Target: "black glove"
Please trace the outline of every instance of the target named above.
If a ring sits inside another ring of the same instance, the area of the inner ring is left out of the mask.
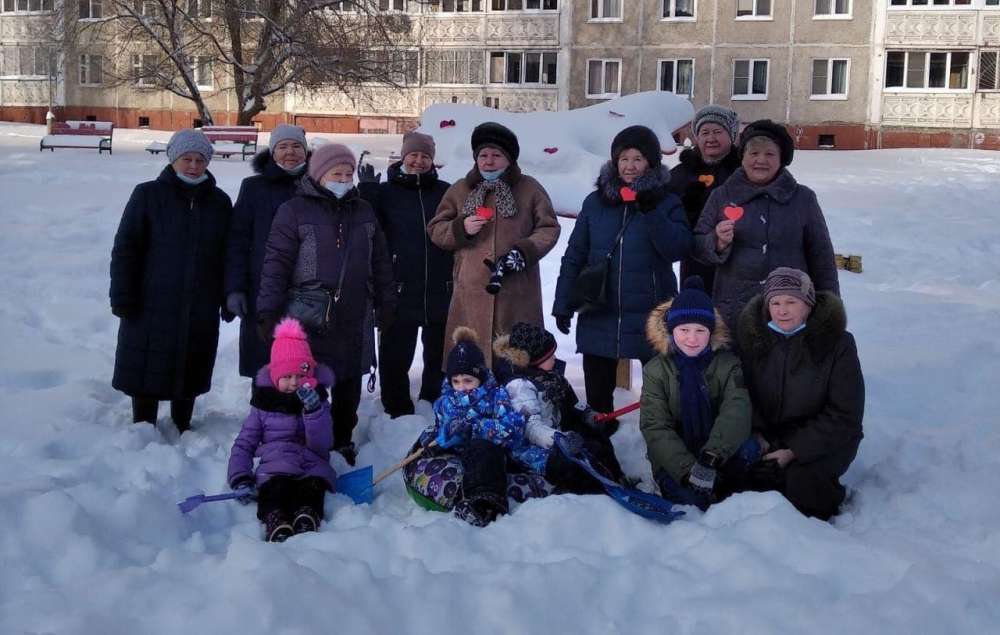
[[[502,287],[503,279],[505,272],[504,259],[494,262],[489,259],[484,259],[484,264],[491,270],[492,274],[486,287],[486,291],[492,295],[498,294]]]
[[[695,492],[702,496],[710,498],[714,493],[717,476],[717,469],[721,466],[722,460],[719,456],[709,452],[703,451],[700,455],[698,460],[692,468],[687,478],[688,484]]]
[[[118,305],[116,306],[112,306],[112,312],[114,316],[123,319],[131,319],[139,316],[141,309],[135,305]]]
[[[572,431],[563,432],[558,430],[555,434],[555,444],[568,456],[575,457],[580,455],[584,449],[584,439],[579,433]]]
[[[760,491],[782,490],[784,483],[784,471],[775,459],[759,460],[751,465],[747,473],[747,479],[751,490]]]
[[[246,316],[248,309],[246,294],[239,291],[229,293],[226,299],[226,308],[229,312],[238,317],[243,318]]]
[[[270,343],[273,338],[273,332],[278,320],[276,316],[268,313],[258,314],[257,321],[257,333],[260,339],[266,343]]]
[[[303,413],[308,414],[315,412],[320,409],[322,401],[315,389],[305,384],[296,390],[296,394],[303,406]]]
[[[525,270],[527,266],[526,260],[523,254],[519,249],[514,247],[499,261],[503,263],[503,267],[507,273],[514,272],[520,272]]]
[[[359,183],[371,183],[378,184],[381,179],[381,173],[376,173],[373,165],[369,164],[362,164],[358,169],[358,179]]]
[[[557,329],[564,334],[569,334],[571,328],[572,316],[568,315],[555,315],[556,321]]]

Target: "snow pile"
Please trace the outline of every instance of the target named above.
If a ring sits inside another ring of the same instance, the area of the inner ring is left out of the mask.
[[[419,131],[433,136],[436,144],[435,162],[444,166],[440,171],[445,180],[453,182],[464,176],[473,165],[470,143],[472,130],[482,122],[494,121],[505,125],[517,135],[520,147],[519,164],[523,172],[539,179],[547,190],[557,211],[578,212],[583,200],[590,191],[602,165],[609,160],[611,142],[615,135],[628,126],[640,124],[651,128],[659,137],[663,151],[670,153],[676,150],[672,134],[692,120],[694,112],[690,101],[685,97],[663,92],[644,92],[623,97],[576,110],[553,112],[511,113],[480,106],[457,104],[435,104],[424,110]]]
[[[323,530],[276,545],[263,543],[253,507],[211,502],[183,517],[174,504],[191,493],[224,491],[228,451],[246,413],[249,383],[237,376],[237,326],[224,325],[212,392],[198,400],[192,430],[179,439],[162,406],[159,427],[130,424],[129,400],[110,388],[117,325],[108,308],[108,263],[114,231],[133,185],[155,176],[167,161],[141,151],[152,135],[144,131],[116,131],[115,155],[98,157],[94,151],[37,152],[41,126],[0,125],[0,266],[2,276],[0,382],[0,633],[117,634],[370,633],[733,633],[990,633],[1000,629],[1000,508],[995,504],[1000,442],[995,391],[1000,375],[1000,349],[994,329],[1000,310],[1000,242],[991,205],[1000,198],[1000,154],[961,150],[797,153],[792,173],[819,193],[837,251],[864,255],[864,274],[842,273],[842,286],[868,385],[865,439],[846,480],[854,497],[832,525],[803,518],[777,494],[744,494],[663,527],[628,513],[605,496],[564,496],[529,502],[482,531],[414,505],[395,476],[379,486],[374,505],[355,506],[341,496],[329,496]],[[362,400],[359,465],[374,464],[376,473],[400,459],[430,416],[430,406],[419,402],[416,415],[389,421],[374,395]],[[635,413],[613,439],[627,473],[649,476]],[[234,159],[211,162],[221,186],[234,197],[250,163]],[[559,262],[573,222],[565,220],[560,244],[542,263],[546,307],[550,306]],[[575,389],[583,395],[581,365],[570,338],[558,335]],[[399,137],[356,138],[359,147],[398,149]],[[619,408],[638,399],[639,385],[616,396]]]

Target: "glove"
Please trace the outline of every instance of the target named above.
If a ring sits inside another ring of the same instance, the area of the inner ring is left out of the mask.
[[[234,493],[236,493],[238,502],[244,505],[248,505],[249,504],[257,499],[257,494],[254,482],[248,479],[243,479],[236,484],[233,488]]]
[[[131,319],[139,316],[141,310],[138,306],[132,305],[118,305],[116,306],[112,306],[112,315],[121,319]]]
[[[369,164],[363,164],[358,169],[358,177],[359,183],[373,183],[378,184],[381,179],[381,173],[376,173],[373,165]]]
[[[774,459],[756,461],[749,469],[747,474],[747,478],[751,489],[755,491],[761,491],[782,490],[784,482],[784,471]]]
[[[698,460],[692,468],[688,477],[688,484],[697,494],[707,497],[713,496],[717,475],[717,467],[719,467],[720,459],[717,455],[703,451]]]
[[[277,318],[270,314],[265,313],[261,314],[258,314],[257,323],[257,333],[260,339],[266,343],[270,343],[273,338],[273,332],[277,322]]]
[[[500,261],[506,272],[520,272],[525,270],[527,266],[526,260],[523,254],[519,249],[515,247],[510,250]]]
[[[557,329],[564,334],[569,334],[571,327],[572,316],[566,315],[559,315],[555,316],[556,320]]]
[[[576,457],[580,455],[584,449],[584,439],[579,433],[571,431],[566,432],[558,431],[555,434],[555,443],[567,456]]]
[[[504,258],[496,262],[489,259],[484,259],[484,264],[493,272],[486,287],[486,291],[492,295],[498,294],[502,287],[503,277],[505,274]]]
[[[241,292],[231,292],[226,299],[226,308],[231,313],[242,319],[246,316],[248,309],[246,293]]]
[[[315,389],[308,385],[304,385],[296,390],[296,394],[303,406],[303,412],[307,414],[315,412],[321,407],[322,401]]]

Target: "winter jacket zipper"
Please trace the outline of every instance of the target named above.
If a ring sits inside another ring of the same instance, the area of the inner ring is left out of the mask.
[[[627,203],[623,209],[622,231],[621,246],[619,250],[618,292],[617,328],[616,347],[616,358],[620,356],[621,352],[621,331],[623,310],[622,303],[622,286],[624,258],[625,225],[627,221],[628,211],[629,211]]]
[[[420,180],[420,174],[416,175],[418,199],[421,210],[421,221],[424,226],[423,236],[424,256],[423,260],[424,264],[424,284],[422,297],[423,305],[424,325],[429,324],[428,309],[428,270],[429,248],[428,244],[429,238],[426,228],[427,223],[425,206],[422,197],[422,190]]]

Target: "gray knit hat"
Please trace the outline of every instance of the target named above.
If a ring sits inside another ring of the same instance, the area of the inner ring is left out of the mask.
[[[276,147],[281,141],[290,140],[297,142],[302,145],[303,149],[307,149],[306,137],[304,129],[300,126],[282,123],[275,127],[270,134],[269,147],[270,151],[274,153]]]
[[[736,112],[720,105],[710,104],[698,110],[694,117],[692,129],[696,136],[701,126],[706,123],[713,123],[719,125],[728,132],[733,144],[737,142],[739,122],[739,118]]]
[[[167,145],[166,152],[169,162],[173,163],[182,156],[187,153],[194,152],[200,154],[205,158],[206,162],[210,162],[213,155],[213,147],[211,143],[207,138],[200,130],[190,129],[183,129],[175,132],[171,137]]]
[[[816,300],[814,285],[808,274],[798,269],[787,267],[778,267],[769,274],[764,284],[764,304],[765,312],[768,303],[774,296],[786,295],[798,298],[811,307],[815,306]]]
[[[404,157],[408,154],[414,152],[420,152],[434,159],[436,147],[432,136],[414,131],[404,134],[401,149],[401,156]]]

